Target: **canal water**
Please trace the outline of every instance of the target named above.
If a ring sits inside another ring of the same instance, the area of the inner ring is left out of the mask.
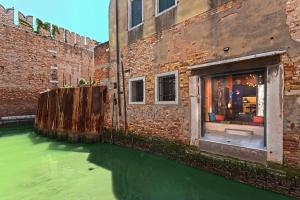
[[[0,200],[251,200],[255,199],[270,200],[287,200],[291,198],[267,191],[262,190],[217,176],[207,172],[181,165],[173,161],[154,155],[116,146],[104,144],[87,145],[69,144],[58,142],[37,136],[33,132],[32,127],[24,127],[0,129]]]

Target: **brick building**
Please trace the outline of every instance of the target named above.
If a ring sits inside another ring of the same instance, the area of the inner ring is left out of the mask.
[[[108,85],[110,102],[106,115],[106,126],[119,127],[143,134],[164,137],[197,146],[204,151],[256,162],[273,162],[300,168],[300,0],[250,0],[246,1],[238,0],[201,0],[197,1],[191,0],[134,0],[122,1],[110,0],[110,32],[109,45],[110,53],[109,65],[99,63],[100,69],[96,75]]]
[[[37,101],[39,92],[56,87],[61,87],[64,85],[70,85],[75,86],[79,78],[84,78],[87,80],[94,75],[94,49],[96,41],[81,36],[77,34],[42,21],[37,19],[36,22],[37,27],[34,29],[34,18],[31,16],[26,16],[20,12],[17,13],[14,9],[6,9],[0,5],[0,117],[9,116],[32,115],[36,113]],[[16,22],[14,16],[19,16]]]

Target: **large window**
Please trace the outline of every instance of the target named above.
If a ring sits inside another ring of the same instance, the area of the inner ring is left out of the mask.
[[[177,0],[156,0],[157,14],[163,13],[164,12],[176,6],[177,4]]]
[[[139,78],[131,79],[129,81],[129,103],[132,104],[144,104],[145,102],[145,78],[143,77]]]
[[[227,74],[227,75],[204,77],[204,105],[205,109],[204,124],[204,135],[208,135],[211,134],[212,138],[219,138],[220,134],[226,137],[235,136],[235,142],[239,143],[241,138],[237,138],[236,136],[249,137],[249,141],[257,141],[257,144],[263,145],[265,117],[265,78],[263,71],[261,71],[247,73]],[[240,141],[245,142],[245,139]]]
[[[143,23],[143,0],[127,0],[129,1],[128,6],[129,4],[129,8],[128,21],[129,29],[131,29],[138,26]]]
[[[155,92],[156,99],[156,103],[168,104],[169,103],[177,103],[178,101],[178,73],[177,71],[175,72],[170,72],[157,75],[156,78],[155,83],[156,81],[156,94]]]

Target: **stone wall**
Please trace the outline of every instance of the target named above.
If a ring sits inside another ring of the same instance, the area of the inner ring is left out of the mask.
[[[6,9],[0,5],[0,99],[0,116],[28,115],[35,114],[36,110],[36,105],[39,92],[56,87],[61,87],[64,83],[70,85],[76,85],[78,79],[82,77],[88,80],[94,74],[94,51],[95,41],[81,36],[59,27],[37,20],[38,29],[34,31],[33,24],[34,21],[32,16],[27,16],[18,12],[19,24],[14,23],[14,9]]]
[[[300,167],[300,159],[299,152],[300,148],[299,125],[299,99],[300,91],[299,84],[300,76],[299,72],[300,44],[297,40],[298,29],[297,22],[299,18],[297,1],[277,0],[268,0],[264,1],[254,0],[245,1],[233,0],[219,5],[188,19],[182,21],[168,28],[132,42],[121,49],[121,54],[125,70],[125,94],[128,102],[128,82],[129,78],[146,77],[146,105],[127,105],[128,130],[149,135],[157,135],[183,142],[188,143],[190,139],[190,111],[191,107],[189,97],[189,77],[193,72],[188,70],[188,67],[209,62],[278,50],[287,50],[286,54],[278,64],[284,66],[284,88],[285,96],[282,100],[284,109],[284,115],[279,117],[284,121],[284,164]],[[177,70],[179,73],[179,105],[156,105],[154,100],[155,82],[155,74]],[[111,51],[110,83],[116,82],[116,75],[115,52]],[[115,45],[115,30],[111,28],[111,46]],[[111,12],[111,25],[114,26],[114,12]],[[122,127],[124,112],[119,119]],[[225,47],[229,47],[229,51],[224,51]],[[110,90],[110,99],[114,93]],[[120,32],[121,37],[124,37],[124,33]],[[151,12],[149,9],[143,12]]]

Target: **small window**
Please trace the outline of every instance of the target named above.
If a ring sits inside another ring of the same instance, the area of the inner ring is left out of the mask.
[[[143,76],[142,78],[138,78],[132,79],[129,80],[129,103],[132,104],[145,104],[145,79]]]
[[[171,72],[162,74],[156,76],[156,103],[161,104],[177,104],[178,102],[178,72]]]
[[[128,6],[129,8],[128,20],[129,24],[129,29],[131,29],[138,26],[143,23],[143,0],[129,0]]]
[[[177,4],[177,0],[156,0],[157,4],[157,14],[160,14],[176,6]]]

